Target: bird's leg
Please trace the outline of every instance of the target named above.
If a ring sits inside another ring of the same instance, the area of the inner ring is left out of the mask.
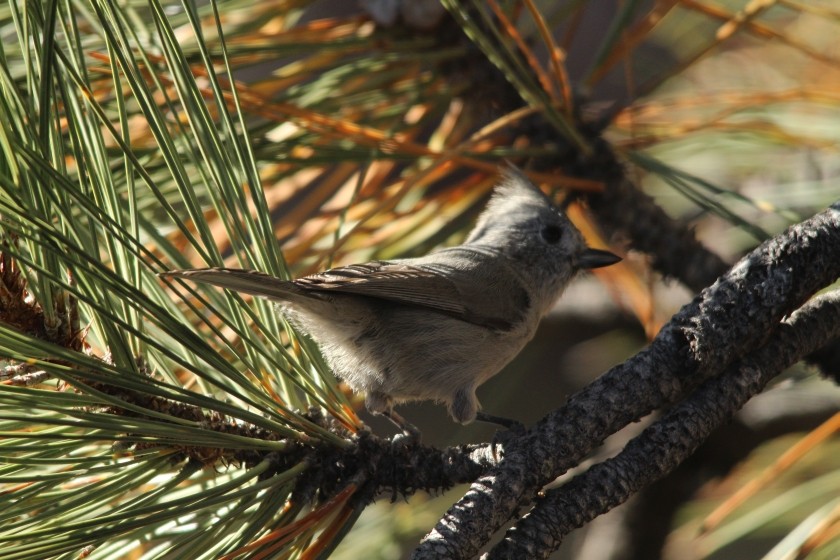
[[[397,436],[394,440],[401,439],[410,442],[419,442],[421,437],[420,430],[393,410],[394,400],[388,395],[378,391],[368,391],[365,397],[365,405],[368,411],[372,414],[380,414],[388,419],[400,429],[402,433]]]
[[[420,430],[415,426],[393,410],[390,408],[380,413],[397,426],[403,433],[396,435],[393,441],[396,443],[415,443],[420,442],[421,436]]]
[[[506,430],[496,432],[491,441],[491,448],[494,459],[498,460],[497,448],[500,444],[503,449],[515,439],[524,434],[525,430],[525,426],[520,422],[515,420],[490,414],[478,410],[476,416],[476,420],[482,422],[495,424],[504,428]]]
[[[477,421],[495,424],[515,432],[524,431],[525,427],[522,423],[516,420],[490,414],[482,411],[478,411],[475,418]]]

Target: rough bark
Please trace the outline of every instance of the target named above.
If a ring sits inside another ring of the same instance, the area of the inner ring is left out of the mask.
[[[486,556],[490,559],[526,559],[547,558],[559,545],[569,532],[625,501],[636,492],[669,473],[693,453],[716,427],[727,421],[753,396],[762,390],[773,377],[829,340],[840,335],[840,292],[833,292],[806,305],[781,324],[766,344],[729,367],[724,374],[707,381],[687,398],[675,406],[639,436],[630,441],[622,452],[615,457],[599,463],[560,488],[546,492],[532,510],[507,531],[505,538]]]

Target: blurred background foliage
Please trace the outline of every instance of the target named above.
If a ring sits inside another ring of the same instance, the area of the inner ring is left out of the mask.
[[[0,355],[5,359],[0,398],[0,481],[3,485],[0,546],[4,558],[318,557],[334,550],[337,558],[401,558],[434,523],[458,491],[390,503],[384,496],[362,513],[351,504],[357,481],[327,501],[311,506],[304,481],[315,467],[298,452],[307,445],[342,447],[363,420],[385,435],[391,428],[359,412],[360,401],[336,384],[309,341],[298,337],[266,303],[211,289],[160,282],[153,274],[167,269],[226,264],[297,277],[337,264],[420,254],[462,240],[506,160],[527,168],[533,180],[562,201],[591,244],[623,250],[625,239],[604,239],[578,196],[604,187],[578,170],[601,132],[638,186],[729,263],[764,239],[840,198],[840,9],[834,1],[659,0],[569,1],[509,0],[420,2],[90,0],[10,0],[0,6],[0,211],[2,230]],[[734,470],[709,468],[698,496],[681,508],[665,547],[666,558],[836,558],[840,553],[840,462],[834,424],[803,437],[840,403],[838,389],[798,366],[770,392],[791,391],[782,412],[808,422],[781,421],[780,440],[754,426],[756,451]],[[532,423],[601,371],[636,352],[691,294],[675,283],[661,281],[642,254],[630,253],[623,264],[576,282],[526,351],[479,392],[487,410]],[[407,405],[403,413],[420,426],[427,442],[439,445],[486,440],[494,433],[486,426],[455,427],[437,405]],[[595,549],[617,530],[606,520],[575,536],[557,557],[620,558],[619,553]],[[766,483],[731,516],[705,517],[738,488],[768,472]],[[795,445],[784,475],[772,466],[783,450]]]

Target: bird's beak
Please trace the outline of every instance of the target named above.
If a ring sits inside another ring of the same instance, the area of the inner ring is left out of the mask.
[[[589,269],[604,267],[614,264],[622,260],[621,258],[610,252],[602,250],[588,248],[580,255],[578,263],[580,268]]]

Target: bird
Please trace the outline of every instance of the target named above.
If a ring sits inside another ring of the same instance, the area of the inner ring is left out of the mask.
[[[475,390],[509,363],[533,337],[540,322],[578,271],[612,265],[622,259],[611,252],[588,247],[579,231],[559,208],[519,170],[513,167],[505,171],[476,223],[462,244],[434,251],[424,256],[374,261],[338,267],[288,281],[258,271],[227,268],[173,270],[161,273],[161,277],[186,279],[273,300],[293,326],[314,339],[332,371],[357,393],[363,393],[368,412],[384,415],[412,435],[416,429],[393,409],[403,402],[430,400],[444,404],[453,420],[466,425],[477,419],[509,426],[519,423],[481,411]]]

